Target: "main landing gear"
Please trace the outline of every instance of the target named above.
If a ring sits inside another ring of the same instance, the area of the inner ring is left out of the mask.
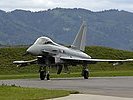
[[[48,80],[50,80],[50,75],[49,71],[46,71],[46,66],[40,66],[39,72],[40,74],[40,79],[43,80],[46,78]]]
[[[88,79],[89,75],[89,71],[87,67],[87,65],[83,65],[82,73],[81,73],[84,78],[84,79]]]

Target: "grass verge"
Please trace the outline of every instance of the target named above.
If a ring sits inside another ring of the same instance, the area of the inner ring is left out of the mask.
[[[76,93],[72,91],[58,90],[50,90],[46,89],[32,88],[26,88],[22,87],[10,86],[3,85],[1,86],[0,87],[0,100],[42,100],[46,99],[55,98],[59,97],[66,96],[72,93]]]
[[[133,76],[133,71],[131,70],[127,71],[100,71],[90,72],[90,77],[106,77],[109,76],[107,77],[116,76]],[[0,75],[0,80],[11,79],[21,79],[34,78],[38,78],[39,76],[39,74],[16,74],[18,75],[14,74],[12,75]],[[63,73],[59,75],[55,74],[51,74],[51,76],[49,77],[54,78],[58,78],[73,77],[81,77],[81,73],[79,72],[75,73],[77,72],[68,74]]]

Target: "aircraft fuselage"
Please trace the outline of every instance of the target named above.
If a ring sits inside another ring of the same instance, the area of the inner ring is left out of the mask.
[[[85,53],[79,50],[77,50],[63,46],[62,46],[58,44],[48,44],[42,45],[38,44],[34,44],[28,48],[27,51],[29,53],[36,56],[46,56],[47,51],[49,54],[50,55],[52,56],[57,55],[63,55],[66,56],[64,55],[71,57],[77,57],[90,59],[91,57]]]

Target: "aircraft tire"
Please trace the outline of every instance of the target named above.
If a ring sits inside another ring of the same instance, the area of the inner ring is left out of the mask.
[[[44,80],[46,76],[46,72],[44,71],[40,71],[40,79],[43,80]]]
[[[50,81],[50,74],[48,73],[46,77],[48,81],[49,79]]]
[[[85,69],[83,72],[84,79],[88,79],[89,75],[89,71]]]

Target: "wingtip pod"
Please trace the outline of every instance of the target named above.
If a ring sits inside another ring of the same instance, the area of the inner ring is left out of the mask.
[[[85,50],[86,34],[87,30],[87,25],[85,21],[83,21],[81,26],[80,27],[80,28],[73,43],[71,46],[73,48],[83,51]]]

